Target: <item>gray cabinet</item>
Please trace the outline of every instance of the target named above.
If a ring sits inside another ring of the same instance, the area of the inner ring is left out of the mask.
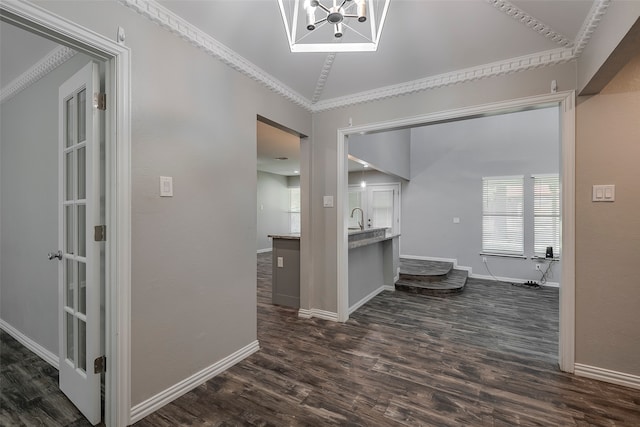
[[[300,308],[300,239],[288,237],[284,238],[279,238],[273,235],[273,250],[272,254],[273,258],[272,281],[272,300],[273,304],[281,305],[296,308]]]

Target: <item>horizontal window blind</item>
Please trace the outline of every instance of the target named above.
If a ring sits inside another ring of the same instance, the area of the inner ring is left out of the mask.
[[[554,255],[559,255],[560,251],[560,186],[558,174],[549,174],[547,175],[537,175],[533,176],[534,180],[534,254],[544,256],[547,247],[552,246]]]
[[[483,177],[483,206],[482,247],[483,252],[523,255],[524,251],[523,209],[523,176],[504,176],[500,177]]]

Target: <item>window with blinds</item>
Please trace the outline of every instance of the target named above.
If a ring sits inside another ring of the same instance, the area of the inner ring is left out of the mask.
[[[290,233],[300,233],[301,228],[300,207],[301,203],[300,198],[300,188],[289,188],[289,227]]]
[[[523,176],[503,176],[499,177],[483,177],[482,252],[513,255],[524,255],[523,196]]]
[[[540,256],[545,256],[546,248],[550,246],[553,247],[553,252],[556,257],[560,254],[560,188],[559,174],[547,174],[545,175],[534,175],[534,254]]]

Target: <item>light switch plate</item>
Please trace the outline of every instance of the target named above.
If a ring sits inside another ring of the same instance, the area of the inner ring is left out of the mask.
[[[324,196],[323,199],[323,206],[326,208],[330,208],[334,207],[334,203],[333,196]]]
[[[283,268],[283,257],[277,257],[277,267],[279,268]]]
[[[458,217],[453,217],[453,223],[457,224],[460,223],[460,218]]]
[[[592,198],[592,202],[611,202],[615,201],[615,185],[593,185]]]
[[[173,190],[172,177],[162,176],[160,176],[160,196],[163,197],[172,197],[173,195]]]

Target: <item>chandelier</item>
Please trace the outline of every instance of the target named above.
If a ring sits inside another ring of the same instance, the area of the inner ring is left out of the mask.
[[[291,52],[340,52],[373,51],[377,50],[380,35],[386,16],[390,0],[278,0],[285,27]]]

